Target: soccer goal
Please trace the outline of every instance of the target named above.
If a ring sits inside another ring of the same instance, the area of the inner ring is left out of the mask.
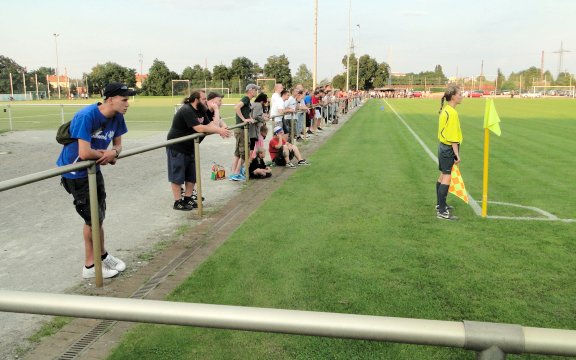
[[[230,88],[207,88],[205,89],[206,95],[207,95],[212,92],[213,92],[217,93],[221,95],[225,98],[228,97],[229,99],[230,95]]]
[[[538,86],[534,85],[533,88],[533,93],[539,93],[543,95],[550,96],[562,96],[575,97],[575,90],[576,86],[553,86],[547,85],[549,86],[540,85]]]
[[[267,93],[269,94],[273,93],[275,84],[276,84],[276,79],[274,78],[259,78],[257,79],[256,80],[256,85],[257,85],[261,88],[261,92]]]
[[[181,96],[189,97],[191,93],[190,82],[190,80],[172,80],[172,97],[176,96],[183,97]]]

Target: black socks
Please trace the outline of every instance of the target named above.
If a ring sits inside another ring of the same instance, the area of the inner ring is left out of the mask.
[[[440,212],[445,212],[447,209],[446,199],[448,194],[449,186],[448,184],[439,184],[437,194],[439,209]]]

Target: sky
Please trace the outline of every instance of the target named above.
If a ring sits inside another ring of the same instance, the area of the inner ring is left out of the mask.
[[[172,70],[180,74],[185,67],[199,64],[212,70],[213,66],[222,64],[229,66],[234,58],[244,56],[263,67],[270,55],[287,55],[293,76],[301,63],[313,70],[313,44],[314,0],[141,0],[137,1],[119,0],[50,0],[11,0],[2,3],[0,55],[9,57],[30,71],[43,66],[56,68],[57,55],[61,75],[65,69],[71,78],[78,78],[98,64],[113,62],[140,72],[140,54],[142,54],[142,69],[145,74],[155,59],[162,61]],[[446,76],[475,76],[481,72],[489,78],[500,69],[506,75],[535,66],[540,67],[542,50],[544,53],[544,68],[556,76],[559,66],[561,42],[564,50],[562,71],[576,72],[576,34],[573,23],[576,7],[575,0],[472,0],[458,1],[436,0],[318,0],[318,80],[329,79],[345,70],[341,60],[348,51],[349,32],[358,55],[368,54],[379,62],[388,62],[395,73],[433,71],[436,65],[441,65]]]

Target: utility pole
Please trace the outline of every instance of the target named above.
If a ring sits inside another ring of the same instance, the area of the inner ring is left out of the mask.
[[[57,40],[60,34],[54,33],[53,34],[55,40],[56,58],[56,70],[57,84],[58,96],[59,100],[61,98],[60,87],[59,68],[58,49],[58,42]]]
[[[360,59],[359,54],[356,54],[357,60],[357,68],[356,87],[356,91],[359,91],[359,67]],[[358,24],[357,23],[358,33],[357,48],[359,53],[359,49],[360,31],[360,25]]]
[[[555,53],[559,53],[559,60],[558,73],[559,75],[562,71],[563,65],[563,57],[565,52],[572,52],[569,50],[565,50],[563,47],[563,42],[561,42],[560,50],[552,52]]]
[[[352,47],[351,38],[351,0],[349,0],[348,29],[348,52],[347,61],[346,82],[346,92],[350,91],[349,90],[349,78],[351,47]]]

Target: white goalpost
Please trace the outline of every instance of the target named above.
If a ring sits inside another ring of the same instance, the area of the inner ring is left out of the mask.
[[[224,98],[229,97],[230,97],[230,88],[225,88],[221,87],[223,88],[205,88],[206,95],[207,95],[211,92],[215,92],[223,96]]]
[[[190,80],[172,80],[172,97],[176,96],[174,95],[181,96],[190,96],[191,92],[190,84]]]
[[[572,85],[563,86],[555,85],[556,86],[548,85],[533,85],[533,93],[541,93],[542,95],[555,96],[563,96],[574,97],[575,95],[576,86]]]

